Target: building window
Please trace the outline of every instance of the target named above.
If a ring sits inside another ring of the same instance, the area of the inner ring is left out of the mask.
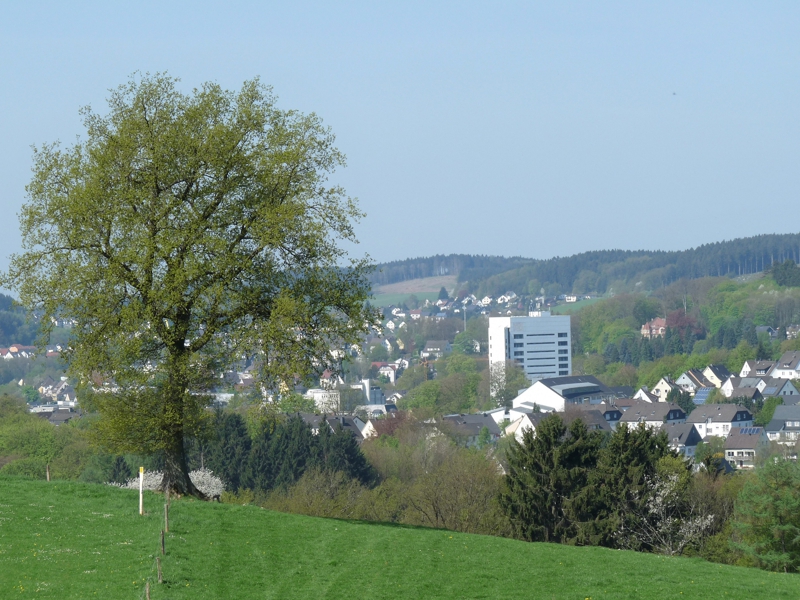
[[[520,348],[524,347],[524,343],[514,343],[514,348]]]
[[[523,334],[514,334],[513,337],[515,339],[523,339]]]
[[[559,341],[558,344],[560,346],[567,346],[568,344],[568,342],[566,341]]]
[[[559,375],[564,376],[568,375],[568,372],[566,371],[559,371]]]
[[[568,334],[564,332],[560,332],[559,334],[558,332],[558,337],[567,337],[568,335]]]
[[[524,352],[522,351],[515,351],[514,354],[515,358],[517,356],[524,356]]]
[[[568,354],[569,351],[566,349],[559,349],[558,352],[560,355],[563,354]]]

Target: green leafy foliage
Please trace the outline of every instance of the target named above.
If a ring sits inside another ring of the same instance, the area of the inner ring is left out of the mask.
[[[77,323],[68,355],[70,374],[86,386],[103,378],[102,392],[84,396],[101,417],[96,428],[97,439],[116,452],[164,453],[164,485],[180,493],[197,493],[189,477],[183,442],[202,428],[208,397],[201,394],[215,382],[214,376],[234,356],[264,354],[260,378],[272,386],[331,364],[330,346],[356,342],[377,316],[364,305],[369,293],[367,261],[350,259],[338,242],[355,241],[353,222],[362,215],[340,187],[325,185],[326,177],[345,162],[330,132],[316,116],[278,109],[270,90],[256,80],[247,82],[235,93],[209,82],[190,94],[180,93],[175,79],[162,75],[144,75],[111,92],[107,117],[85,110],[86,139],[63,151],[56,143],[35,150],[32,182],[20,218],[24,252],[13,256],[1,284],[17,290],[26,308],[41,312],[45,338],[53,329],[51,317],[68,317]]]

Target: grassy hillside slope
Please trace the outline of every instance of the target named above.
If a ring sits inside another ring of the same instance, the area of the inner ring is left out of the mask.
[[[681,559],[594,548],[575,548],[424,529],[312,518],[270,512],[254,507],[203,503],[186,499],[173,502],[163,564],[165,584],[152,584],[151,598],[659,598],[797,598],[800,594],[800,577],[712,564],[696,559]],[[163,521],[163,498],[149,492],[145,497],[146,516],[138,516],[138,492],[102,486],[64,482],[48,483],[0,476],[0,597],[105,598],[143,598],[145,580],[155,581],[160,529]]]

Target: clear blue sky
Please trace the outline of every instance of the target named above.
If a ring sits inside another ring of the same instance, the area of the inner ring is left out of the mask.
[[[233,89],[254,75],[273,86],[282,107],[316,112],[332,127],[349,166],[335,176],[368,214],[358,229],[361,251],[380,261],[451,252],[548,257],[604,248],[680,249],[718,240],[764,233],[800,231],[795,215],[800,184],[800,4],[785,2],[577,2],[523,3],[417,2],[110,2],[3,2],[0,11],[0,269],[20,243],[16,218],[30,174],[30,145],[57,140],[68,144],[83,132],[77,108],[88,103],[102,113],[108,89],[125,82],[133,71],[166,71],[181,78],[187,90],[209,79]]]

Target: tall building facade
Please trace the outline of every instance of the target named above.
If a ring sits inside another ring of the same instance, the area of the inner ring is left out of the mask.
[[[491,369],[503,368],[507,361],[513,361],[523,369],[527,378],[533,383],[540,379],[572,375],[570,316],[566,315],[553,315],[548,311],[529,312],[529,316],[491,317],[489,321],[489,357]]]

